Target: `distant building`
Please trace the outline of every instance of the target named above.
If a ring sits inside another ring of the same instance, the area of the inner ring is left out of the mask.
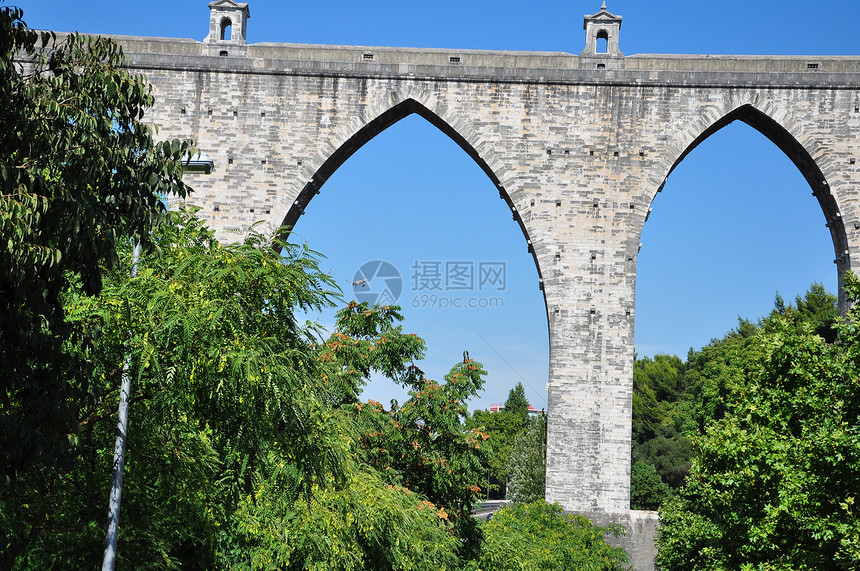
[[[504,403],[492,403],[489,408],[489,412],[498,412],[505,409]],[[545,414],[545,409],[536,409],[533,405],[529,405],[528,410],[528,414],[536,416],[541,414]]]

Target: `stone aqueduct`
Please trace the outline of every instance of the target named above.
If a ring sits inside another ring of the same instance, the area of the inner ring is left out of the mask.
[[[860,57],[799,57],[624,55],[618,50],[621,19],[605,9],[585,17],[586,45],[582,54],[352,47],[269,43],[245,44],[248,4],[220,0],[210,3],[210,35],[203,41],[119,36],[133,70],[147,74],[158,100],[149,118],[163,137],[194,138],[216,163],[212,175],[192,179],[193,199],[221,238],[261,220],[271,227],[295,223],[328,177],[361,146],[390,125],[412,113],[419,114],[457,142],[493,181],[521,228],[536,262],[545,297],[550,333],[549,422],[546,495],[569,510],[584,513],[599,521],[630,523],[629,489],[635,278],[640,235],[651,203],[675,166],[700,142],[734,120],[744,121],[768,137],[794,162],[809,184],[828,222],[839,276],[860,262],[860,105]]]

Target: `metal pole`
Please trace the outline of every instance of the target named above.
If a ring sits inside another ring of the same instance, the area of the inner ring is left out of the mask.
[[[103,562],[102,571],[113,571],[116,563],[116,548],[123,476],[128,423],[127,421],[128,413],[130,386],[129,370],[132,356],[128,355],[124,364],[121,381],[118,421],[114,456],[112,485],[110,494],[108,528]],[[131,277],[135,278],[137,274],[140,251],[140,243],[135,243],[133,250]]]

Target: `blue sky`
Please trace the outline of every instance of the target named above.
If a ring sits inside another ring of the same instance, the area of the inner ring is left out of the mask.
[[[331,177],[296,226],[296,237],[328,256],[324,262],[349,296],[355,271],[369,260],[387,260],[401,273],[404,289],[399,300],[406,315],[405,329],[426,338],[429,351],[423,367],[428,376],[439,379],[466,349],[489,370],[484,394],[470,403],[473,409],[504,401],[510,388],[521,380],[533,405],[545,407],[548,369],[548,336],[544,304],[536,272],[523,237],[490,181],[452,141],[421,118],[412,115],[391,127],[360,150]],[[683,160],[657,198],[643,234],[638,266],[635,342],[638,354],[673,353],[683,356],[736,325],[738,315],[755,319],[770,310],[776,291],[791,300],[816,280],[835,292],[836,278],[833,250],[822,213],[799,172],[775,146],[747,125],[735,123],[715,134]],[[296,2],[251,0],[248,42],[264,41],[353,45],[580,52],[584,44],[582,15],[599,11],[600,1],[547,1],[536,3],[497,1],[376,2]],[[607,9],[624,17],[619,44],[624,54],[669,53],[803,55],[857,55],[860,50],[860,24],[856,3],[842,0],[827,2],[648,1],[610,0]],[[23,0],[18,2],[30,27],[67,31],[204,39],[209,28],[206,0],[104,1]],[[425,277],[428,264],[447,262],[486,263],[504,262],[506,271],[505,287],[472,292],[443,292],[443,297],[494,305],[484,309],[430,309],[432,292],[415,287],[414,277]],[[367,389],[364,396],[384,402],[406,396],[398,387],[376,380]],[[381,289],[384,279],[371,277],[370,291]],[[332,323],[332,315],[319,316],[323,323]],[[423,263],[421,272],[413,271],[416,260]]]

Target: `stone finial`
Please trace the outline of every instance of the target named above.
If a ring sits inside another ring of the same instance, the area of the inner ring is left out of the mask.
[[[216,0],[209,3],[210,15],[209,33],[204,42],[204,54],[219,56],[244,56],[246,51],[247,21],[250,17],[248,3],[241,3],[230,0]]]

